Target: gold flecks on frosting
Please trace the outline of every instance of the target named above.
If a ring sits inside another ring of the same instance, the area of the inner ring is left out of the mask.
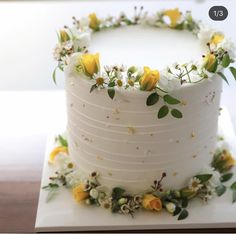
[[[106,116],[107,119],[111,118],[109,117],[111,116]]]
[[[176,140],[176,143],[180,143],[180,140]]]
[[[153,133],[151,133],[150,135],[152,138],[153,134]]]
[[[187,102],[183,100],[180,102],[181,107],[182,106],[186,106],[187,104]]]
[[[137,146],[136,149],[139,150],[139,146]]]
[[[69,85],[74,86],[75,85],[73,81],[69,83],[71,84]]]
[[[131,135],[135,134],[136,131],[134,127],[128,127],[128,133]]]
[[[72,103],[70,103],[70,107],[73,107],[74,104]]]
[[[83,102],[83,108],[85,108],[85,104]]]
[[[174,173],[171,175],[176,176],[178,175],[178,172],[172,172]]]
[[[120,118],[118,117],[116,118],[114,119],[116,120],[120,120]]]
[[[109,174],[107,175],[112,176],[112,173],[110,172],[107,173]]]
[[[197,156],[196,154],[191,157],[195,158],[197,157]]]
[[[115,114],[119,114],[120,113],[118,109],[119,108],[116,108],[112,110],[112,113]]]
[[[191,138],[195,138],[196,135],[195,132],[192,132],[191,134]]]
[[[96,158],[98,159],[96,160],[103,160],[103,157],[102,157],[98,155]]]

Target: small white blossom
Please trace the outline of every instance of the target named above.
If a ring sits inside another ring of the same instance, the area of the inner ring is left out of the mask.
[[[208,43],[211,39],[213,35],[215,32],[216,31],[212,28],[204,24],[200,24],[199,27],[200,25],[200,29],[197,35],[198,39],[204,44]]]
[[[227,38],[224,38],[222,42],[217,45],[217,49],[221,48],[229,53],[229,56],[234,58],[235,56],[235,52],[236,48],[234,43],[231,39]]]
[[[189,189],[190,189],[195,192],[196,192],[200,189],[201,189],[203,185],[202,185],[200,180],[198,178],[194,177],[192,178],[191,179],[189,183],[189,187],[188,185]]]
[[[99,193],[97,189],[94,188],[90,190],[90,196],[95,199],[97,199],[99,195]]]
[[[168,212],[173,213],[175,211],[176,207],[176,205],[174,203],[170,202],[169,201],[166,205],[166,208]]]

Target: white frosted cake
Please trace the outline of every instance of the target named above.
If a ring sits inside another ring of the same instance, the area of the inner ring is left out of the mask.
[[[52,163],[58,153],[69,154],[72,161],[68,162],[68,157],[62,157],[66,164],[46,188],[52,189],[59,187],[61,182],[63,186],[71,187],[76,201],[83,201],[110,209],[116,213],[132,214],[140,208],[159,211],[163,208],[174,215],[179,214],[178,220],[188,217],[187,200],[198,197],[207,202],[216,192],[220,197],[227,189],[222,183],[231,178],[231,174],[226,176],[222,174],[230,171],[235,162],[229,151],[224,148],[219,149],[218,124],[218,117],[220,113],[220,100],[222,89],[222,80],[228,81],[223,72],[227,67],[236,78],[236,69],[230,64],[234,62],[234,44],[220,32],[214,30],[194,20],[189,11],[184,14],[177,9],[163,10],[151,16],[135,7],[135,16],[130,18],[123,13],[118,17],[98,18],[95,13],[79,20],[74,17],[73,27],[61,30],[58,35],[59,41],[54,54],[58,62],[58,67],[65,72],[68,121],[66,139],[59,135],[59,145],[50,155]],[[53,77],[55,82],[55,71]]]
[[[223,80],[216,76],[213,82],[206,80],[197,84],[185,84],[170,94],[182,101],[178,105],[184,117],[179,119],[168,116],[162,119],[157,118],[156,109],[164,104],[163,100],[151,107],[146,106],[146,101],[151,92],[142,92],[134,89],[124,90],[117,87],[115,96],[113,100],[107,97],[106,89],[96,90],[90,94],[91,81],[76,76],[67,76],[66,81],[67,107],[68,113],[68,126],[67,130],[69,143],[69,152],[84,173],[88,175],[93,171],[98,171],[101,183],[110,187],[122,186],[130,191],[135,192],[146,189],[147,184],[151,184],[154,179],[160,178],[162,173],[166,172],[165,184],[169,187],[181,188],[190,176],[199,172],[210,160],[216,148],[217,134],[217,124],[219,112],[219,103]],[[154,67],[161,64],[163,68],[180,58],[186,61],[193,60],[204,54],[205,49],[193,35],[187,32],[183,33],[169,29],[163,30],[141,26],[130,26],[131,28],[116,29],[111,32],[100,32],[92,38],[94,53],[96,48],[100,52],[102,61],[106,64],[114,57],[119,63],[133,65],[132,57],[135,65],[150,64]],[[176,44],[170,42],[176,37]],[[131,38],[136,38],[133,46]],[[128,33],[130,29],[132,37]]]

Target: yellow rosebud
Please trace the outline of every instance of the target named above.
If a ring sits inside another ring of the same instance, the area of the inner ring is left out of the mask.
[[[172,28],[176,27],[177,23],[181,17],[181,13],[178,8],[174,8],[176,9],[171,9],[164,11],[164,15],[169,17],[170,21],[170,27]]]
[[[225,162],[223,167],[224,167],[225,170],[229,170],[230,169],[234,166],[236,162],[231,153],[227,150],[223,150],[222,153],[222,157],[221,159]]]
[[[149,91],[153,90],[156,86],[157,83],[160,79],[160,74],[158,70],[152,70],[148,67],[145,66],[144,69],[144,73],[141,77],[139,81],[141,91],[142,90]]]
[[[56,157],[59,153],[63,153],[68,154],[68,147],[63,146],[59,146],[55,148],[54,148],[52,152],[50,154],[49,159],[49,163],[53,163]]]
[[[144,196],[142,201],[142,205],[145,209],[149,210],[160,211],[162,208],[162,203],[160,199],[160,198],[157,197],[152,194],[147,194],[145,195]]]
[[[72,192],[73,194],[74,199],[78,202],[80,202],[84,200],[89,197],[89,193],[86,191],[85,190],[85,185],[83,184],[81,184],[73,188]]]
[[[98,16],[94,13],[93,13],[89,15],[89,21],[90,19],[89,26],[90,28],[94,30],[99,30],[99,26],[101,22],[97,17]]]
[[[223,41],[224,37],[224,35],[219,33],[217,33],[213,35],[211,39],[210,43],[216,45]]]
[[[208,54],[204,57],[204,66],[207,71],[211,72],[215,72],[217,65],[217,60],[215,55],[210,53]]]
[[[70,40],[70,36],[68,34],[65,30],[60,30],[60,36],[61,42],[65,42],[69,40]]]
[[[81,66],[83,71],[87,76],[91,77],[100,70],[99,54],[98,53],[96,54],[84,54],[79,57],[79,63]]]

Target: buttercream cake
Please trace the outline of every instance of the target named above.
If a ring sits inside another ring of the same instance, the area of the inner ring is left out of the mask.
[[[170,94],[182,101],[178,105],[184,117],[179,120],[170,116],[159,120],[156,113],[157,105],[147,106],[145,101],[152,91],[142,92],[134,89],[126,90],[116,87],[116,94],[113,100],[108,98],[105,89],[99,90],[89,93],[92,81],[81,77],[67,75],[66,80],[66,93],[67,97],[69,150],[70,154],[79,166],[80,170],[88,176],[93,171],[98,171],[101,183],[112,188],[117,185],[122,186],[133,192],[144,190],[155,178],[159,178],[164,171],[168,175],[165,180],[165,184],[169,187],[181,187],[191,175],[200,171],[210,160],[216,148],[217,132],[217,124],[219,112],[219,104],[223,80],[216,76],[212,78],[214,82],[206,80],[197,84],[184,84]],[[163,68],[174,62],[179,58],[188,61],[196,59],[207,51],[196,38],[188,32],[183,33],[169,29],[163,30],[141,26],[129,26],[132,28],[124,28],[116,29],[112,32],[100,32],[92,38],[92,52],[100,52],[102,61],[107,65],[114,57],[119,63],[131,65],[133,61],[137,65],[147,64],[156,67],[161,64]],[[164,101],[159,101],[158,106],[164,105]],[[127,33],[130,29],[131,34]]]
[[[234,45],[223,33],[215,30],[193,19],[190,12],[182,13],[177,9],[160,10],[152,16],[143,11],[142,6],[131,18],[122,13],[117,17],[98,18],[95,12],[79,20],[73,17],[73,27],[66,27],[58,32],[59,41],[53,54],[58,63],[57,68],[65,72],[68,123],[65,140],[60,134],[58,138],[59,144],[50,155],[50,163],[60,159],[58,153],[69,154],[69,158],[62,155],[63,165],[45,188],[51,190],[63,186],[70,188],[76,201],[108,208],[117,213],[132,214],[140,208],[158,211],[164,208],[180,220],[188,217],[187,205],[189,200],[197,196],[206,202],[216,194],[220,197],[226,190],[224,183],[232,178],[233,173],[229,172],[236,162],[229,150],[219,144],[218,127],[218,117],[220,113],[220,101],[223,80],[228,83],[228,79],[224,74],[224,69],[229,69],[236,80],[236,69],[231,65],[234,61]],[[236,201],[236,182],[231,185],[233,192],[233,201]],[[56,69],[52,75],[56,83]]]

